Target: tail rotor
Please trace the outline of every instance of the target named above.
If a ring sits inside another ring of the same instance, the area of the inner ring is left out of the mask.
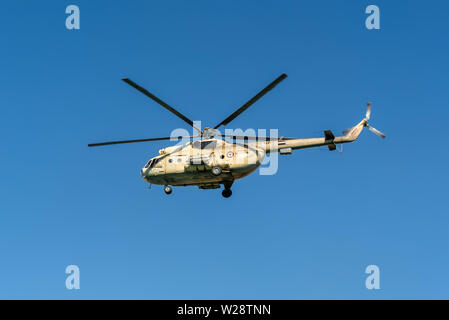
[[[382,132],[371,126],[368,122],[369,118],[370,120],[371,112],[371,106],[372,106],[371,102],[368,102],[367,105],[366,115],[364,121],[365,119],[365,123],[364,126],[366,127],[372,132],[383,139],[386,138],[386,135],[382,133]]]
[[[372,132],[383,139],[386,138],[386,135],[382,133],[382,132],[371,126],[368,122],[370,120],[372,103],[368,101],[367,105],[366,114],[364,119],[357,125],[351,128],[347,129],[343,131],[343,134],[347,135],[348,134],[355,129],[361,126],[366,127]]]

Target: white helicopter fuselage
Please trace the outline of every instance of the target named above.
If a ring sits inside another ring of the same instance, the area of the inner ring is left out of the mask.
[[[160,150],[159,156],[150,159],[146,165],[141,169],[141,175],[144,180],[152,184],[179,186],[189,186],[196,185],[204,189],[212,189],[219,188],[221,184],[232,184],[233,181],[247,176],[258,168],[262,162],[265,156],[265,148],[259,147],[254,143],[233,143],[219,139],[210,139],[206,140],[199,140],[178,146],[170,147]],[[221,171],[219,175],[214,175],[211,169],[217,166]]]

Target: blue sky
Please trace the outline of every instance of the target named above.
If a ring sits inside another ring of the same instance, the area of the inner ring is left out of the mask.
[[[1,107],[0,298],[115,299],[386,299],[448,298],[449,279],[446,141],[448,110],[449,39],[448,2],[397,1],[199,1],[36,1],[10,2],[2,4],[0,65],[2,69],[0,103]],[[219,191],[178,188],[168,197],[158,185],[150,190],[139,174],[140,168],[167,142],[147,143],[90,149],[86,143],[108,140],[166,136],[175,128],[184,127],[183,122],[119,80],[128,76],[194,119],[213,126],[283,72],[290,76],[231,124],[235,128],[279,128],[281,136],[319,137],[326,128],[337,133],[363,119],[367,100],[373,102],[372,124],[387,134],[385,141],[366,131],[356,143],[345,146],[343,155],[325,150],[305,150],[280,158],[279,172],[273,176],[252,175],[233,184],[233,197],[224,200]],[[364,269],[372,263],[381,269],[381,291],[366,290]],[[81,9],[81,30],[65,29],[65,6],[76,3]],[[65,267],[74,263],[81,268],[81,290],[65,289]],[[365,29],[365,7],[376,3],[381,11],[381,30]]]

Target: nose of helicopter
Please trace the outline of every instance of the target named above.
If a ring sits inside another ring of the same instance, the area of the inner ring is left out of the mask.
[[[145,168],[145,167],[140,170],[140,172],[141,178],[148,182],[150,182],[154,179],[151,178],[154,178],[154,173],[151,168]]]
[[[140,172],[141,178],[145,180],[146,182],[150,182],[150,176],[149,176],[146,168],[142,168]]]

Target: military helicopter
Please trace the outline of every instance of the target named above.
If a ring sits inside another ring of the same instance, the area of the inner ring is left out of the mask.
[[[323,137],[302,139],[280,137],[246,136],[222,134],[217,129],[227,125],[288,76],[286,74],[282,74],[229,116],[214,127],[202,130],[194,122],[154,95],[128,78],[121,79],[126,83],[133,87],[187,123],[197,131],[196,135],[190,136],[168,137],[104,142],[88,144],[89,147],[166,140],[189,141],[184,143],[159,150],[159,155],[151,158],[141,170],[141,177],[150,184],[163,185],[166,194],[172,194],[172,186],[197,186],[201,189],[218,189],[223,184],[222,196],[228,199],[232,194],[231,187],[236,180],[246,177],[258,168],[268,153],[278,152],[282,155],[287,155],[298,149],[327,146],[330,151],[337,150],[337,145],[355,141],[365,127],[380,137],[385,138],[383,133],[369,125],[368,121],[371,113],[371,103],[368,103],[365,117],[353,127],[344,131],[342,136],[335,137],[331,130],[325,130]]]

